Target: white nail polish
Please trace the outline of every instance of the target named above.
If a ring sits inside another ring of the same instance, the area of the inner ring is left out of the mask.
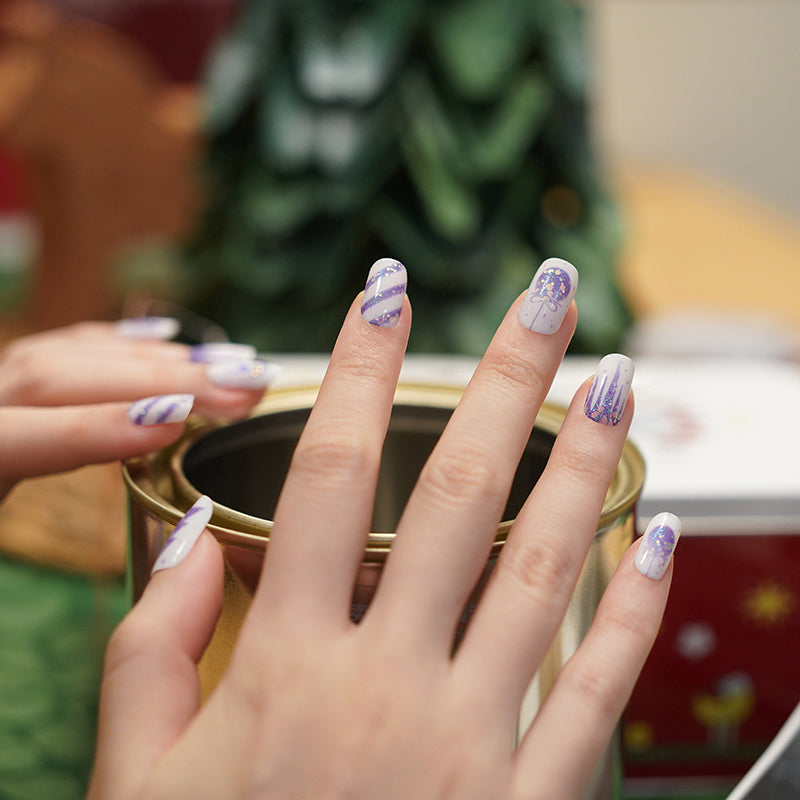
[[[370,269],[365,287],[361,310],[362,318],[371,325],[382,327],[395,327],[399,321],[407,286],[407,273],[403,264],[391,258],[382,258],[375,262]]]
[[[224,388],[250,389],[266,388],[272,383],[281,371],[279,365],[260,359],[248,359],[250,360],[228,361],[213,363],[208,366],[206,372],[209,381]]]
[[[609,354],[600,361],[591,386],[587,395],[584,408],[585,415],[594,421],[611,426],[616,426],[621,420],[631,388],[634,372],[634,363],[630,358],[621,354]]]
[[[173,422],[184,422],[191,411],[194,401],[194,394],[168,394],[145,398],[134,403],[128,408],[128,417],[134,424],[147,426]]]
[[[160,570],[174,567],[181,563],[187,556],[207,525],[213,513],[213,504],[210,498],[204,495],[199,498],[178,523],[164,545],[151,571],[151,575]]]
[[[118,320],[115,324],[116,331],[119,336],[126,338],[169,340],[176,336],[180,330],[180,322],[174,318],[166,317],[135,317]]]
[[[570,263],[560,258],[549,258],[542,263],[533,278],[519,312],[519,321],[525,327],[537,333],[548,334],[555,333],[560,327],[569,308],[578,286],[578,270]]]
[[[655,580],[661,579],[665,573],[678,541],[681,531],[681,520],[676,516],[668,512],[662,512],[653,517],[649,523],[645,532],[641,539],[634,563],[637,569],[644,575]]]
[[[223,342],[214,342],[195,345],[190,350],[190,358],[192,362],[209,364],[224,361],[239,360],[239,361],[256,359],[257,351],[255,347],[246,344]]]

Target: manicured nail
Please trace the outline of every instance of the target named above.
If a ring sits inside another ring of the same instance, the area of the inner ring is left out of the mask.
[[[164,545],[151,571],[151,575],[160,570],[175,567],[185,559],[200,536],[211,518],[213,510],[213,504],[209,497],[204,495],[199,498],[178,523]]]
[[[640,542],[635,561],[636,568],[644,575],[655,580],[661,579],[665,573],[681,532],[681,520],[673,514],[668,512],[662,512],[652,518]]]
[[[255,359],[257,355],[257,349],[251,345],[225,342],[215,342],[196,345],[190,348],[190,358],[192,362],[209,364],[224,361],[237,360],[241,361]]]
[[[601,359],[586,399],[584,409],[586,416],[595,421],[606,425],[615,426],[620,422],[630,391],[634,373],[634,365],[632,359],[620,354],[610,354]]]
[[[127,338],[156,339],[168,340],[177,335],[180,330],[180,322],[174,318],[166,317],[133,317],[119,320],[114,324],[118,335]]]
[[[266,388],[272,383],[281,371],[279,365],[260,359],[250,359],[235,361],[223,361],[210,364],[207,368],[206,373],[209,380],[216,385],[226,388],[251,389]]]
[[[185,421],[191,411],[194,401],[194,394],[168,394],[149,397],[133,403],[128,410],[128,416],[131,421],[138,425],[148,426],[172,422],[180,422]]]
[[[557,258],[549,258],[542,263],[534,276],[519,312],[520,324],[536,333],[549,334],[555,333],[560,327],[569,308],[578,286],[578,273],[576,268],[567,261]]]
[[[382,258],[374,263],[369,272],[365,288],[361,311],[363,319],[370,324],[381,327],[393,327],[397,325],[402,308],[407,285],[407,273],[403,264],[391,258]]]

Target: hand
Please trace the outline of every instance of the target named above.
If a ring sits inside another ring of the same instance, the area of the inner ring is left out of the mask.
[[[8,345],[0,358],[0,452],[14,455],[0,463],[0,499],[23,478],[144,454],[161,448],[178,438],[183,428],[180,423],[192,409],[209,417],[239,418],[247,414],[260,397],[273,373],[259,362],[248,359],[247,364],[261,369],[261,379],[249,388],[222,385],[226,371],[242,365],[231,361],[211,365],[193,361],[201,352],[173,342],[120,335],[120,326],[110,323],[84,323],[21,338]],[[148,397],[176,394],[183,397],[176,405],[185,412],[182,417],[174,412],[166,424],[137,424],[127,415],[132,402]]]
[[[410,305],[393,287],[402,284],[395,271],[383,275],[350,310],[285,482],[261,579],[228,669],[210,698],[200,707],[196,664],[208,641],[221,605],[223,567],[219,548],[204,527],[211,504],[203,497],[173,534],[142,597],[115,633],[108,650],[102,695],[98,753],[89,799],[139,800],[205,798],[400,800],[515,800],[578,799],[613,730],[658,629],[670,581],[669,545],[654,550],[649,536],[641,550],[628,552],[611,582],[587,637],[561,674],[520,746],[514,749],[513,734],[524,694],[562,619],[593,535],[609,482],[619,460],[633,410],[628,394],[631,363],[620,355],[604,361],[591,393],[588,380],[574,398],[545,470],[522,509],[457,652],[451,653],[454,631],[466,601],[484,565],[516,467],[541,404],[574,330],[576,315],[571,292],[557,297],[557,311],[536,301],[534,281],[526,298],[518,300],[503,322],[420,477],[397,528],[397,537],[373,602],[359,625],[349,621],[352,588],[369,529],[381,449],[410,325]]]

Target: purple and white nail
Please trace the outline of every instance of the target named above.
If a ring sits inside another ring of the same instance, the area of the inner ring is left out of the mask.
[[[185,559],[209,522],[213,512],[213,504],[210,498],[204,495],[199,498],[178,523],[167,540],[153,566],[151,574],[164,569],[175,567]]]
[[[379,327],[394,327],[398,323],[403,305],[407,284],[407,273],[403,264],[391,258],[382,258],[375,262],[370,269],[365,287],[361,310],[362,317],[366,322]]]
[[[560,327],[569,308],[578,286],[578,270],[570,263],[560,258],[549,258],[542,263],[533,278],[519,312],[519,321],[525,327],[537,333],[548,334],[555,333]]]
[[[592,421],[611,426],[618,425],[624,412],[634,374],[634,363],[629,357],[619,354],[610,354],[601,359],[585,401],[584,412]]]
[[[118,335],[125,338],[170,340],[177,335],[181,326],[179,321],[170,317],[146,317],[135,317],[118,320],[115,324],[115,328]]]
[[[252,345],[226,342],[212,342],[192,346],[190,350],[190,361],[207,364],[233,360],[242,361],[255,359],[258,351]]]
[[[248,359],[233,361],[222,361],[209,364],[206,371],[209,381],[224,388],[247,389],[264,389],[273,383],[281,371],[281,367],[274,363],[261,359]]]
[[[634,562],[637,569],[644,575],[655,580],[661,579],[665,573],[678,541],[681,531],[681,520],[673,514],[668,512],[662,512],[653,517],[649,523],[641,540]]]
[[[191,411],[194,401],[194,394],[168,394],[145,398],[134,403],[128,408],[128,416],[131,421],[138,425],[148,426],[166,423],[185,421]]]

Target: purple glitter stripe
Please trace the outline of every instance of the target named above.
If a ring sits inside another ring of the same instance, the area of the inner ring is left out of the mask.
[[[159,414],[156,420],[156,424],[163,423],[178,406],[180,403],[172,401],[167,407],[161,414]]]
[[[155,397],[150,399],[150,401],[143,406],[136,418],[136,424],[142,424],[150,410],[160,401],[161,397]]]
[[[405,294],[406,284],[399,284],[383,292],[380,292],[374,295],[371,299],[367,300],[362,304],[361,311],[363,313],[367,311],[376,305],[394,296]]]
[[[365,290],[369,289],[376,282],[384,277],[404,269],[403,264],[395,263],[380,269],[382,270],[372,277],[368,279]]]
[[[369,321],[373,324],[382,327],[386,326],[391,322],[400,316],[400,309],[397,309],[386,312]]]

